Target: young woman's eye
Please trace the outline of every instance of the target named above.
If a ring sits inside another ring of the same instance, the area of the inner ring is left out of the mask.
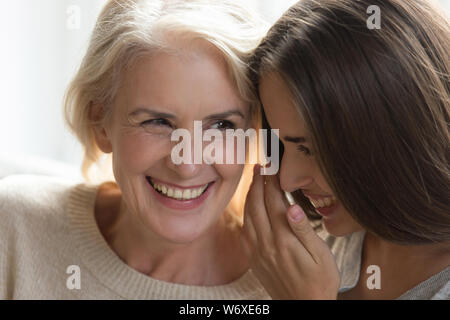
[[[312,155],[310,149],[306,147],[303,145],[298,145],[297,148],[298,151],[303,152],[306,156],[310,156]]]
[[[147,120],[141,123],[142,126],[146,126],[150,125],[157,126],[166,126],[171,127],[171,125],[169,121],[165,119],[161,118],[157,119],[155,119]]]
[[[216,122],[210,127],[213,129],[225,130],[228,129],[235,129],[236,127],[233,122],[226,120],[220,120]]]

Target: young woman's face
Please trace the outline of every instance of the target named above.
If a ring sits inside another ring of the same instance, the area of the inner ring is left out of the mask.
[[[323,217],[322,221],[328,232],[336,236],[340,236],[354,232],[361,229],[359,225],[350,215],[335,196],[321,172],[311,145],[309,135],[304,121],[296,109],[292,95],[284,81],[275,73],[270,73],[262,77],[259,89],[261,99],[266,117],[272,129],[279,129],[279,137],[284,145],[284,152],[280,169],[280,183],[283,190],[289,192],[301,189],[304,194],[314,206],[319,214]]]
[[[194,121],[202,121],[203,129],[221,129],[225,135],[225,129],[244,129],[248,126],[249,111],[248,104],[241,100],[232,83],[225,63],[217,51],[205,46],[196,48],[193,46],[173,54],[160,52],[140,58],[125,72],[113,106],[113,113],[107,134],[110,140],[113,156],[114,175],[130,210],[146,230],[171,242],[182,243],[193,241],[211,231],[224,211],[237,187],[243,171],[243,165],[235,164],[184,164],[176,165],[172,160],[171,155],[173,147],[182,141],[171,142],[172,131],[181,128],[187,129],[194,139]],[[194,140],[190,141],[194,151]],[[202,144],[205,148],[210,142]]]

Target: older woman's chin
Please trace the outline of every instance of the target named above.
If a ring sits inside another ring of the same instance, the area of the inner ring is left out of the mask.
[[[207,188],[198,197],[189,199],[176,199],[165,194],[159,190],[145,179],[143,188],[139,181],[136,186],[124,192],[127,198],[135,203],[133,211],[138,212],[140,222],[145,229],[140,228],[141,232],[152,234],[164,241],[175,243],[189,243],[201,238],[214,235],[217,231],[216,227],[232,195],[231,191],[227,194],[229,188],[225,188],[220,179],[213,182],[209,183]],[[132,194],[136,194],[134,198],[131,197]]]
[[[194,220],[192,221],[187,221],[183,220],[179,221],[172,221],[168,219],[164,221],[152,222],[148,222],[147,225],[151,232],[155,234],[163,240],[173,243],[181,244],[185,244],[190,243],[202,237],[208,233],[209,225]]]

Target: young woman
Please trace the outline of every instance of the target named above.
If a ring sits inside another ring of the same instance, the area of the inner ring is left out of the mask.
[[[175,143],[171,141],[171,132],[182,127],[192,133],[195,120],[202,120],[203,129],[245,129],[254,125],[258,110],[247,73],[248,58],[264,34],[264,24],[233,0],[207,1],[110,0],[98,19],[87,54],[66,96],[66,114],[69,125],[81,142],[85,150],[84,172],[103,154],[112,154],[113,170],[116,182],[78,185],[44,177],[10,177],[0,183],[0,299],[267,299],[268,295],[249,269],[248,261],[240,246],[239,238],[241,226],[235,212],[228,206],[241,178],[244,164],[175,164],[170,155]]]
[[[279,129],[279,137],[284,147],[279,179],[259,176],[257,169],[247,201],[245,219],[245,245],[253,260],[253,268],[272,298],[310,299],[450,299],[450,28],[448,18],[431,2],[424,0],[385,0],[381,1],[331,0],[303,0],[289,9],[272,28],[254,55],[253,76],[267,120],[271,127]],[[323,229],[317,236],[305,216],[312,208],[320,216]],[[296,192],[300,200],[307,200],[303,207],[286,204],[282,191]],[[369,28],[378,15],[380,28]]]

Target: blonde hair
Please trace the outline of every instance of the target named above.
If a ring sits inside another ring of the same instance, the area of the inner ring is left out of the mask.
[[[89,110],[92,102],[102,102],[106,107],[106,119],[110,113],[110,107],[120,82],[120,75],[123,68],[134,59],[145,52],[169,49],[167,38],[169,35],[178,35],[184,40],[204,39],[221,51],[229,69],[231,77],[242,97],[254,106],[256,100],[250,88],[251,84],[246,73],[247,63],[251,53],[257,46],[264,35],[266,27],[264,22],[244,7],[231,0],[212,1],[196,0],[174,0],[170,1],[154,0],[110,0],[103,9],[93,32],[88,50],[76,75],[67,90],[64,103],[65,119],[70,129],[78,138],[84,149],[84,157],[82,167],[83,176],[89,181],[89,168],[98,161],[102,153],[96,145],[92,128],[93,124],[89,119]]]
[[[250,104],[254,116],[258,114],[257,100],[251,88],[252,85],[247,72],[248,62],[252,53],[266,33],[267,27],[264,21],[236,1],[228,0],[207,1],[203,0],[110,0],[103,9],[96,23],[87,52],[76,75],[67,89],[64,101],[64,111],[66,122],[81,143],[84,150],[84,155],[81,170],[84,177],[87,181],[91,180],[90,168],[100,160],[102,153],[95,141],[93,128],[96,123],[90,120],[89,114],[92,103],[102,103],[106,109],[103,121],[106,121],[111,113],[111,106],[120,83],[120,77],[123,69],[140,55],[157,50],[173,50],[168,40],[174,36],[184,41],[204,40],[211,44],[221,52],[229,70],[230,76],[242,98]]]

